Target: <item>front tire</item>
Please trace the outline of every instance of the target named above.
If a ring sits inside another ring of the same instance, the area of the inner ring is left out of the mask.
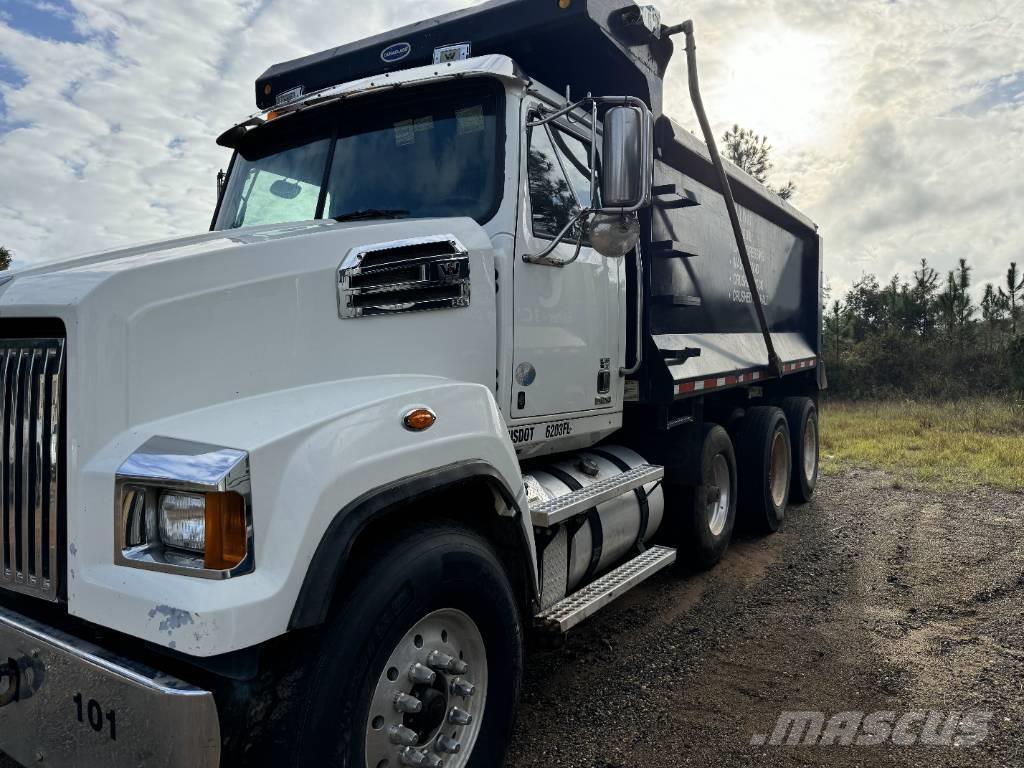
[[[755,534],[775,533],[782,525],[789,496],[792,457],[788,425],[783,411],[775,407],[759,406],[748,409],[745,415],[737,424],[734,438],[739,476],[738,512],[746,530]]]
[[[437,523],[412,527],[362,561],[367,570],[329,622],[310,682],[310,696],[298,726],[300,736],[294,764],[362,768],[397,768],[402,765],[454,768],[484,768],[501,764],[511,731],[522,674],[523,629],[509,578],[491,546],[478,535],[455,524]]]

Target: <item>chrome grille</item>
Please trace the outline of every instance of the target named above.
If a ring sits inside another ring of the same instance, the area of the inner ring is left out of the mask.
[[[40,339],[0,339],[0,380],[2,387],[0,418],[2,425],[2,470],[0,474],[0,505],[2,509],[2,527],[0,531],[0,552],[2,556],[0,587],[55,602],[59,599],[60,566],[58,550],[59,532],[59,513],[62,454],[61,442],[62,384],[65,340],[61,338]]]

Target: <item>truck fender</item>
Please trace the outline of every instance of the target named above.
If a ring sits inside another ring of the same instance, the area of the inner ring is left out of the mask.
[[[353,544],[367,527],[390,510],[407,504],[425,494],[451,488],[471,479],[482,479],[502,500],[509,512],[521,520],[526,520],[521,503],[500,473],[487,462],[475,459],[462,461],[398,480],[364,494],[351,502],[333,519],[318,546],[308,569],[292,613],[289,630],[315,626],[325,622],[344,568],[350,558]],[[526,530],[519,525],[520,549],[525,553],[534,554],[533,542],[527,540]],[[536,594],[536,568],[532,557],[528,569],[532,591]]]

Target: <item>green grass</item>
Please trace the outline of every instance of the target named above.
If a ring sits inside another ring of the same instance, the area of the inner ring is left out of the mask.
[[[821,442],[822,470],[829,475],[847,468],[873,466],[893,472],[899,481],[915,481],[942,487],[987,486],[1024,491],[1024,404],[995,399],[978,399],[968,401],[937,403],[910,401],[861,402],[823,401],[821,408]]]

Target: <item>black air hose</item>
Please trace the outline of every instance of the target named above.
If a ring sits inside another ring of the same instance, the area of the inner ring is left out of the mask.
[[[693,20],[689,20],[679,25],[664,29],[663,36],[669,36],[681,32],[685,35],[688,72],[689,93],[709,151],[711,161],[718,175],[722,193],[724,198],[742,263],[768,353],[768,367],[775,377],[781,376],[781,362],[776,352],[766,319],[762,302],[755,281],[738,216],[730,182],[718,151],[713,133],[705,111],[699,88],[696,55],[696,49]]]

